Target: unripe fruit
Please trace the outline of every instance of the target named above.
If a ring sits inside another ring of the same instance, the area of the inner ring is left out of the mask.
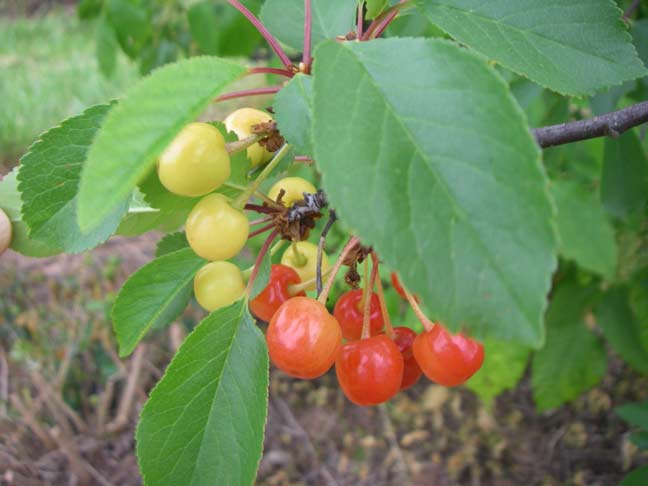
[[[312,379],[320,376],[327,372],[333,364],[340,348],[342,336],[339,324],[334,317],[330,315],[325,306],[316,300],[308,297],[295,297],[283,303],[273,316],[267,330],[266,337],[270,358],[275,365],[288,375],[304,379]]]
[[[7,250],[10,245],[12,237],[12,227],[10,219],[4,211],[0,208],[0,254]]]
[[[302,241],[296,243],[287,249],[283,254],[281,260],[281,264],[291,267],[297,272],[303,283],[316,277],[317,259],[317,252],[318,246],[307,241]],[[322,260],[322,274],[330,267],[328,256],[323,251]],[[308,286],[306,290],[315,290],[317,284],[313,283],[312,285]]]
[[[191,248],[200,256],[211,261],[226,260],[238,254],[245,245],[249,234],[249,221],[242,212],[231,207],[225,196],[218,194],[210,194],[197,203],[188,216],[186,224],[186,235]]]
[[[400,389],[404,390],[415,384],[420,378],[422,371],[413,355],[412,345],[417,335],[413,330],[407,327],[400,326],[393,328],[393,338],[394,342],[403,356],[404,362],[404,366],[403,377]]]
[[[348,340],[355,340],[360,339],[362,331],[364,308],[362,300],[363,294],[362,289],[348,291],[340,297],[336,303],[333,314],[340,324],[344,338]],[[370,336],[376,335],[382,330],[384,323],[378,296],[374,293],[372,293],[370,304]]]
[[[158,173],[161,183],[171,192],[178,195],[194,197],[204,195],[220,187],[231,175],[230,158],[225,146],[224,136],[214,127],[206,123],[192,123],[184,127],[181,131],[159,157],[158,166]]]
[[[293,269],[285,265],[273,264],[271,268],[271,272],[269,282],[265,289],[250,302],[250,310],[255,317],[264,321],[269,322],[274,314],[283,303],[293,297],[289,292],[288,287],[293,284],[299,284],[301,281],[297,272]],[[294,296],[305,296],[304,292],[300,292]]]
[[[484,358],[484,350],[482,344],[462,334],[452,335],[439,324],[435,324],[432,330],[419,334],[414,341],[413,352],[417,362],[426,376],[431,380],[441,385],[450,387],[462,384],[481,368]]]
[[[276,201],[279,194],[282,189],[285,191],[282,200],[283,205],[287,207],[291,206],[296,202],[304,199],[303,193],[316,193],[317,190],[311,183],[304,179],[299,177],[287,177],[280,180],[274,184],[268,193],[268,197],[274,201]]]
[[[354,403],[362,406],[379,404],[388,400],[400,390],[403,375],[404,361],[398,348],[391,339],[384,335],[379,335],[370,338],[346,343],[342,348],[336,360],[336,373],[341,387],[348,399]]]
[[[227,261],[215,261],[207,264],[200,269],[196,274],[194,278],[194,291],[197,301],[202,307],[210,312],[229,305],[236,301],[242,296],[245,289],[245,284],[241,272],[237,266]]]
[[[239,140],[246,138],[253,135],[252,127],[257,124],[269,122],[273,120],[271,115],[263,111],[251,108],[242,108],[233,112],[225,118],[224,123],[227,130],[236,134]],[[247,156],[253,167],[266,163],[273,157],[273,153],[269,151],[258,143],[256,143],[247,148]]]

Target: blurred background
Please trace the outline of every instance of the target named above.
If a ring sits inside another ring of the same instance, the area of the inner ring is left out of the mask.
[[[423,380],[382,407],[359,408],[345,399],[332,372],[315,381],[296,381],[272,369],[269,412],[265,448],[257,483],[263,485],[578,485],[614,485],[635,467],[648,463],[648,454],[639,450],[631,436],[637,429],[617,415],[615,407],[648,399],[648,378],[628,367],[613,351],[607,350],[609,367],[602,381],[569,404],[540,414],[533,402],[528,365],[520,381],[514,380],[495,398],[502,387],[477,374],[472,386],[449,390]],[[109,315],[117,291],[129,275],[152,258],[161,233],[151,232],[134,238],[116,237],[90,253],[31,259],[10,251],[0,256],[0,485],[141,485],[134,450],[134,430],[140,408],[182,340],[204,314],[195,303],[169,328],[155,330],[128,360],[118,358]],[[235,32],[236,45],[227,44],[211,27],[201,27],[206,2],[189,2],[195,13],[187,19],[177,14],[183,1],[159,1],[154,14],[140,19],[143,30],[150,33],[140,39],[123,39],[118,29],[106,31],[108,16],[100,0],[0,0],[0,178],[9,173],[40,133],[90,105],[117,98],[138,78],[160,64],[198,53],[245,57],[250,64],[269,57],[257,34],[238,18],[220,15],[221,1],[212,12],[221,23],[220,32]],[[388,300],[395,322],[417,327],[414,317],[390,289]],[[393,27],[410,34],[433,28],[407,18]],[[206,117],[220,120],[236,103],[223,103]],[[269,98],[257,98],[247,103],[261,108],[269,105]],[[314,181],[317,176],[307,167],[295,171]],[[333,254],[343,234],[332,232]],[[508,364],[505,356],[496,366],[506,371]],[[121,7],[140,3],[120,0]]]

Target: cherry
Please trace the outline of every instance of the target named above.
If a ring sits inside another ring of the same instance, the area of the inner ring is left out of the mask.
[[[378,335],[373,337],[356,341],[350,341],[343,346],[336,360],[336,372],[341,388],[349,400],[358,405],[375,405],[387,401],[399,391],[403,377],[404,361],[398,348],[391,339],[384,335]]]
[[[348,340],[355,340],[360,339],[362,331],[363,321],[363,307],[362,303],[363,291],[359,289],[348,291],[339,298],[335,306],[333,314],[340,324],[342,331],[343,337]],[[378,296],[372,292],[370,306],[370,335],[376,335],[382,330],[384,323]]]
[[[318,246],[308,241],[300,241],[292,245],[282,254],[281,263],[294,269],[298,274],[302,282],[314,279],[316,275],[317,255]],[[326,272],[330,266],[326,253],[324,251],[322,259],[322,273]],[[308,286],[306,290],[315,290],[317,284],[313,283],[312,285]]]
[[[425,375],[431,380],[441,385],[450,387],[462,384],[481,368],[484,358],[484,350],[482,344],[462,334],[451,335],[441,324],[436,324],[431,330],[424,332],[416,337],[413,346],[414,357]]]
[[[206,123],[192,123],[184,127],[181,131],[159,157],[158,166],[158,175],[162,184],[171,192],[179,195],[192,197],[204,195],[211,192],[220,186],[229,178],[231,173],[230,158],[225,146],[224,136],[213,126]]]
[[[273,121],[272,116],[263,111],[251,108],[242,108],[233,112],[225,118],[224,123],[227,130],[236,134],[239,140],[246,138],[253,135],[252,127],[258,124]],[[256,143],[247,148],[247,156],[253,167],[266,163],[273,157],[273,153],[269,151],[258,143]]]
[[[231,207],[226,197],[221,194],[210,194],[199,201],[194,207],[187,218],[186,227],[186,235],[191,248],[200,256],[209,260],[225,260],[236,255],[246,244],[249,232],[249,222],[246,216],[242,212]]]
[[[202,307],[210,312],[229,305],[239,299],[242,295],[245,289],[245,284],[241,272],[237,266],[229,262],[223,261],[218,261],[209,263],[202,267],[196,274],[194,280],[194,291],[197,301]]]
[[[401,326],[393,328],[393,338],[394,342],[403,356],[404,362],[404,366],[403,377],[400,390],[404,390],[415,384],[419,379],[422,373],[422,371],[417,362],[413,354],[412,345],[417,336],[413,330],[407,327]]]
[[[12,237],[12,227],[10,219],[4,211],[0,208],[0,254],[2,254],[10,245]]]
[[[275,202],[282,188],[285,191],[282,200],[284,206],[289,207],[298,201],[303,200],[303,193],[316,193],[317,190],[311,183],[304,179],[299,177],[287,177],[280,180],[274,184],[268,193],[268,197]]]
[[[274,314],[281,305],[292,297],[288,290],[288,286],[292,284],[297,284],[301,282],[299,276],[295,270],[288,266],[277,264],[272,264],[269,282],[265,289],[254,298],[250,303],[250,311],[259,319],[269,322]],[[305,296],[305,292],[301,292],[295,295]]]
[[[339,324],[322,303],[309,297],[295,297],[284,302],[274,314],[267,329],[266,337],[270,358],[275,365],[288,375],[304,379],[310,379],[318,377],[327,372],[333,364],[341,346],[342,334]]]

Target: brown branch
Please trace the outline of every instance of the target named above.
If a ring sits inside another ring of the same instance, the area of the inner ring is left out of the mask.
[[[106,425],[105,429],[107,433],[113,434],[120,431],[127,426],[130,418],[131,411],[135,398],[137,390],[140,385],[140,377],[146,354],[146,345],[141,344],[136,349],[132,359],[125,388],[120,400],[117,411],[117,415],[114,420]]]
[[[627,21],[636,12],[640,5],[640,0],[633,0],[633,1],[625,11],[623,14],[622,18]]]
[[[585,140],[593,138],[608,136],[615,138],[624,132],[636,126],[648,122],[648,101],[630,106],[626,108],[589,119],[532,129],[533,134],[538,144],[543,148]]]

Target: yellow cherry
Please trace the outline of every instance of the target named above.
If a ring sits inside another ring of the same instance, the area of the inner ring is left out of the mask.
[[[246,138],[253,135],[252,127],[260,123],[269,122],[273,120],[272,116],[263,111],[251,108],[242,108],[233,112],[225,118],[224,123],[227,130],[236,134],[239,140]],[[251,163],[252,167],[267,163],[273,157],[273,153],[269,151],[258,143],[256,143],[247,148],[247,156]]]
[[[241,297],[245,289],[245,283],[241,272],[237,266],[227,261],[216,261],[207,264],[200,269],[196,274],[194,280],[194,291],[197,301],[202,307],[210,312],[230,305]]]
[[[292,244],[283,254],[281,260],[281,264],[291,267],[297,272],[302,282],[309,280],[314,279],[316,275],[317,259],[317,245],[307,241],[302,241]],[[330,266],[328,256],[323,251],[322,260],[322,272],[324,273]],[[307,290],[316,290],[316,284],[314,283],[305,289]]]
[[[0,255],[9,248],[11,242],[12,236],[12,227],[10,219],[4,211],[0,208]]]
[[[299,200],[303,200],[303,193],[316,193],[317,189],[311,183],[304,179],[299,177],[287,177],[280,180],[273,185],[268,193],[268,197],[275,202],[282,188],[285,192],[282,198],[283,205],[289,207]]]

